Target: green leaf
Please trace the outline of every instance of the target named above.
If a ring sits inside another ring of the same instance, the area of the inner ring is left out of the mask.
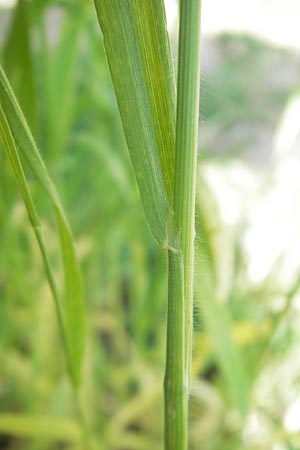
[[[219,302],[211,286],[206,279],[210,277],[205,272],[205,268],[196,260],[196,270],[201,271],[201,276],[195,278],[195,288],[198,293],[201,311],[203,315],[205,324],[212,340],[213,348],[216,359],[228,386],[232,398],[243,417],[247,411],[249,383],[242,356],[233,339],[232,332],[233,329],[230,316],[226,307],[223,303]]]
[[[138,0],[95,0],[95,5],[104,39],[104,43],[125,135],[148,222],[155,237],[162,245],[166,245],[166,228],[169,205],[172,204],[174,177],[175,153],[175,79],[172,64],[163,0],[142,1]]]
[[[80,441],[81,434],[78,425],[75,421],[70,420],[59,417],[52,417],[37,415],[16,414],[2,413],[0,415],[0,434],[8,434],[13,436],[41,438],[49,440],[60,440],[74,442]]]
[[[7,38],[3,48],[3,65],[8,76],[11,81],[13,88],[30,125],[31,129],[35,129],[37,120],[35,86],[33,60],[30,38],[30,6],[28,0],[19,0],[17,5]]]
[[[65,342],[70,372],[74,383],[79,385],[81,367],[84,349],[84,311],[81,275],[74,248],[73,240],[70,228],[59,199],[58,195],[40,155],[28,126],[7,79],[1,67],[0,68],[0,134],[6,154],[11,165],[21,194],[28,212],[29,218],[35,232],[42,255],[47,276],[56,303],[59,325]],[[41,230],[39,218],[26,179],[22,165],[22,159],[26,162],[49,198],[53,206],[58,227],[64,271],[65,289],[64,302],[59,297]]]
[[[233,326],[229,312],[225,304],[219,301],[217,294],[217,271],[216,267],[218,255],[215,250],[214,240],[216,236],[214,237],[216,217],[212,218],[211,210],[213,203],[209,189],[204,179],[200,175],[198,183],[196,210],[197,219],[196,224],[195,257],[195,299],[199,307],[209,334],[212,340],[213,350],[218,364],[225,379],[228,384],[231,396],[242,416],[247,412],[248,394],[250,385],[244,361],[239,349],[234,341],[232,333]],[[216,212],[213,205],[214,216]]]
[[[60,153],[64,149],[72,122],[74,111],[73,103],[75,98],[75,90],[79,66],[78,61],[80,54],[80,39],[84,28],[86,11],[85,5],[76,1],[70,3],[66,9],[64,19],[61,27],[59,39],[54,48],[50,48],[45,43],[42,49],[44,62],[46,99],[47,115],[47,150],[50,159],[55,160]]]

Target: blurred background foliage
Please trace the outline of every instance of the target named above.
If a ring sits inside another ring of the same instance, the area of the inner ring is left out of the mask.
[[[290,0],[289,9],[277,0],[252,2],[251,13],[263,11],[256,30],[250,14],[246,25],[247,8],[236,7],[238,28],[228,18],[228,10],[236,3],[231,0],[228,8],[218,12],[216,2],[204,2],[204,27],[199,150],[199,178],[197,200],[197,229],[201,239],[196,272],[194,370],[190,420],[191,450],[296,450],[300,448],[300,365],[299,350],[300,202],[299,119],[300,115],[299,52],[287,14],[294,18],[300,6]],[[166,257],[153,241],[146,223],[126,148],[94,10],[91,1],[20,0],[11,6],[2,0],[0,4],[0,58],[32,129],[43,157],[63,199],[75,236],[84,278],[88,331],[84,379],[85,405],[97,448],[106,450],[162,449],[163,410],[162,391],[165,351],[166,285]],[[10,450],[83,449],[57,328],[53,302],[44,276],[42,263],[26,213],[2,150],[0,160],[0,448]],[[58,280],[61,273],[56,230],[43,194],[32,178],[31,185],[41,214],[47,243]],[[174,59],[176,65],[176,4],[170,0],[166,2]],[[274,7],[285,26],[277,36],[267,17],[268,8]]]

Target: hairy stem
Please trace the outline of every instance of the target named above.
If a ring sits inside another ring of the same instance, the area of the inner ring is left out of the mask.
[[[181,0],[180,12],[179,52],[178,75],[177,119],[176,124],[176,151],[174,213],[170,221],[169,233],[171,241],[171,246],[176,249],[169,252],[169,284],[168,305],[167,356],[165,380],[165,450],[187,450],[188,407],[191,373],[193,315],[193,281],[194,259],[195,215],[196,180],[198,128],[200,81],[200,24],[201,0]]]

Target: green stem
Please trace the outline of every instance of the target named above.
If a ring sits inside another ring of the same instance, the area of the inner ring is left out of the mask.
[[[165,450],[187,450],[188,410],[188,403],[190,387],[191,373],[192,340],[193,320],[193,281],[194,259],[195,215],[196,181],[198,129],[200,83],[200,30],[201,0],[181,0],[180,12],[178,87],[176,135],[176,156],[175,179],[174,212],[170,225],[169,233],[170,237],[169,266],[168,320],[167,333],[167,356],[165,380]]]

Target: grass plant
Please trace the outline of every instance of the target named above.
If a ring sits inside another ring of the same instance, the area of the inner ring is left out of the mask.
[[[8,11],[0,7],[0,179],[0,450],[82,450],[93,444],[102,450],[146,450],[155,449],[252,450],[253,444],[249,435],[249,416],[267,424],[263,436],[256,434],[258,450],[282,445],[300,449],[300,438],[288,432],[284,424],[292,395],[297,396],[298,380],[297,352],[299,339],[298,310],[295,306],[298,288],[298,268],[288,289],[280,283],[281,259],[271,270],[267,278],[254,285],[248,270],[249,256],[243,244],[249,227],[248,200],[261,202],[277,183],[280,164],[252,179],[250,162],[244,163],[242,150],[255,139],[256,131],[271,131],[290,92],[292,75],[277,78],[279,83],[268,83],[270,71],[281,74],[281,68],[296,67],[297,56],[238,34],[209,38],[209,45],[204,44],[204,73],[208,64],[208,75],[201,80],[201,108],[206,120],[201,125],[200,160],[196,170],[199,77],[199,1],[181,1],[178,76],[170,49],[178,49],[175,31],[168,33],[163,0],[75,0],[20,0]],[[227,191],[231,193],[239,217],[231,224],[232,202],[228,206]],[[256,199],[248,184],[250,179],[260,186]],[[237,159],[246,176],[237,179]],[[245,205],[239,210],[239,200],[246,190]],[[297,136],[298,121],[293,121],[293,135]],[[85,285],[83,305],[81,270]],[[283,369],[285,374],[284,388],[280,385]],[[95,5],[102,31],[100,35]],[[295,75],[295,93],[299,81]],[[285,147],[281,136],[279,148]]]
[[[165,386],[165,448],[177,450],[188,448],[188,409],[191,381],[191,374],[193,323],[195,224],[196,181],[197,171],[198,125],[200,88],[200,34],[201,0],[192,0],[180,2],[179,50],[177,104],[175,181],[174,204],[170,222],[171,247],[168,258],[169,270],[168,320]]]
[[[170,450],[182,450],[187,449],[188,409],[191,369],[193,315],[193,292],[195,213],[200,72],[200,14],[201,2],[197,0],[181,2],[180,11],[179,58],[177,100],[177,115],[174,101],[175,83],[165,17],[164,4],[161,0],[145,3],[130,0],[122,3],[111,1],[95,1],[113,82],[128,145],[148,220],[153,233],[163,248],[168,248],[169,281],[166,370],[165,377],[165,449]]]

